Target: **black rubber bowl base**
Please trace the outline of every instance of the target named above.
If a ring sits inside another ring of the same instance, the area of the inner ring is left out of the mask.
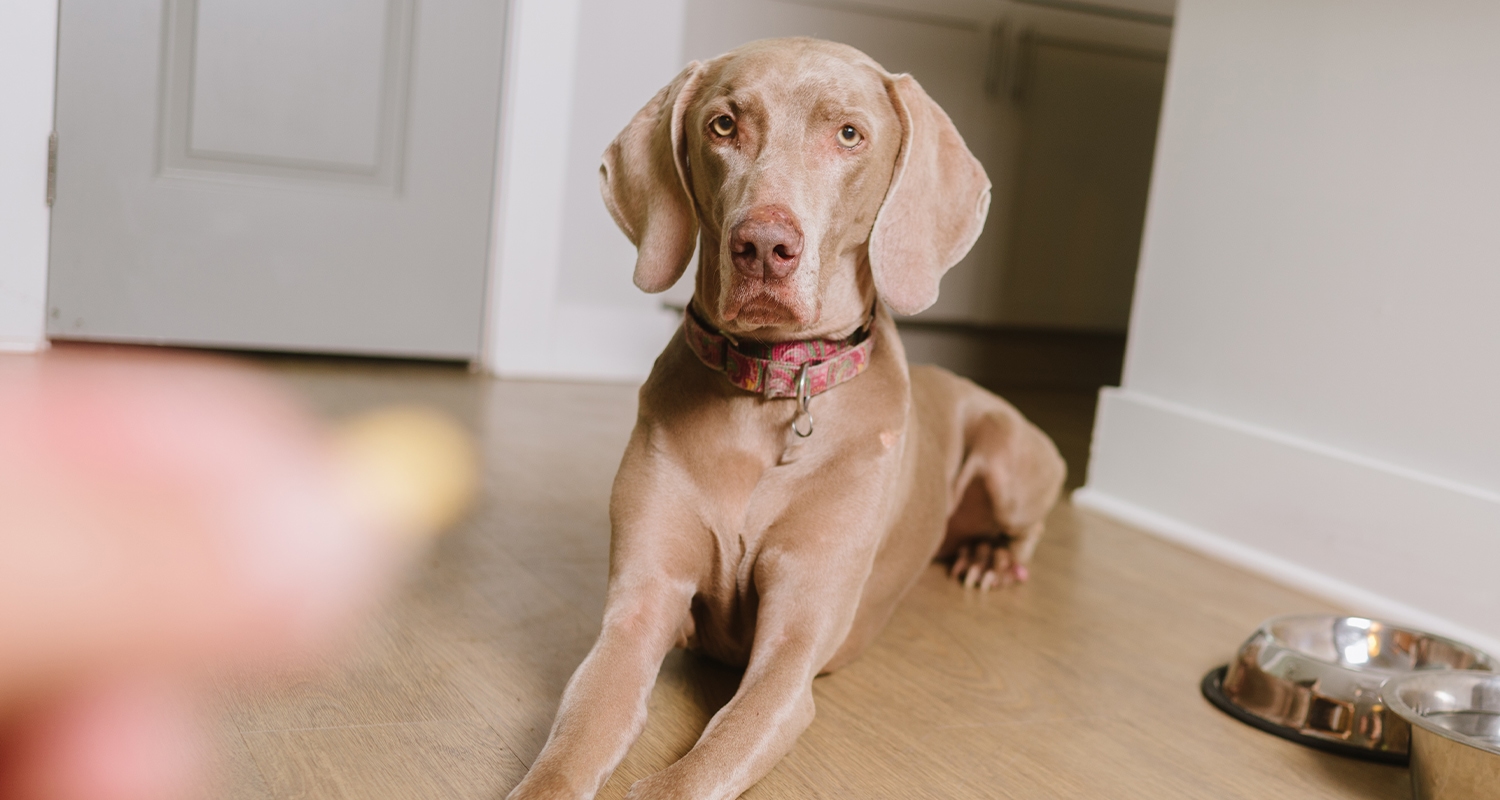
[[[1409,762],[1408,754],[1379,751],[1306,735],[1293,728],[1277,725],[1250,713],[1235,704],[1223,693],[1222,682],[1227,670],[1227,665],[1215,668],[1207,673],[1200,684],[1202,694],[1211,703],[1225,713],[1251,726],[1304,746],[1344,757],[1397,766],[1407,766]]]

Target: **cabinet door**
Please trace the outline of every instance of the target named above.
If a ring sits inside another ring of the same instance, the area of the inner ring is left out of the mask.
[[[1026,77],[1018,108],[1021,135],[1013,193],[1012,230],[999,295],[999,317],[1007,323],[1033,327],[1125,331],[1128,322],[1143,227],[1165,71],[1165,58],[1148,51],[1088,46],[1084,42],[1038,37],[1025,45]]]
[[[49,291],[49,334],[54,337],[231,347],[474,359],[480,349],[506,4],[487,0],[70,0],[61,8],[57,120],[59,151]]]

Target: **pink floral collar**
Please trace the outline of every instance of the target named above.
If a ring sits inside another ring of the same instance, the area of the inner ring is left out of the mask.
[[[687,345],[705,365],[724,374],[731,383],[747,391],[763,395],[766,399],[795,398],[805,401],[859,375],[869,366],[874,340],[870,335],[874,317],[849,337],[841,340],[818,339],[768,343],[745,340],[735,341],[702,321],[689,305],[685,312],[683,330]]]

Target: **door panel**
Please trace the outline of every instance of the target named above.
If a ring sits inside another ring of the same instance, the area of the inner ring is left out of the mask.
[[[49,292],[49,334],[54,337],[472,359],[480,348],[505,5],[474,0],[71,0],[61,10],[58,98],[59,167]]]
[[[187,25],[173,26],[173,34],[188,34],[178,48],[191,57],[179,74],[191,88],[186,145],[192,155],[214,154],[251,161],[310,162],[357,170],[373,170],[377,165],[382,129],[381,108],[399,101],[398,76],[386,67],[405,46],[410,17],[400,3],[383,4],[353,0],[305,4],[299,0],[199,0],[178,6]],[[299,25],[285,25],[286,19],[299,19]]]
[[[162,86],[159,158],[163,174],[187,177],[220,174],[299,178],[394,187],[401,171],[407,116],[414,11],[411,0],[329,0],[307,5],[300,17],[286,12],[302,5],[291,0],[251,4],[230,0],[181,0],[169,6],[162,43]]]

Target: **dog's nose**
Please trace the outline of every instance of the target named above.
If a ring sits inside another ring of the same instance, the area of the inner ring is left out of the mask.
[[[803,235],[796,218],[789,210],[779,206],[761,206],[753,209],[732,229],[729,242],[732,261],[736,270],[748,276],[778,281],[792,273],[798,265],[803,246]]]

